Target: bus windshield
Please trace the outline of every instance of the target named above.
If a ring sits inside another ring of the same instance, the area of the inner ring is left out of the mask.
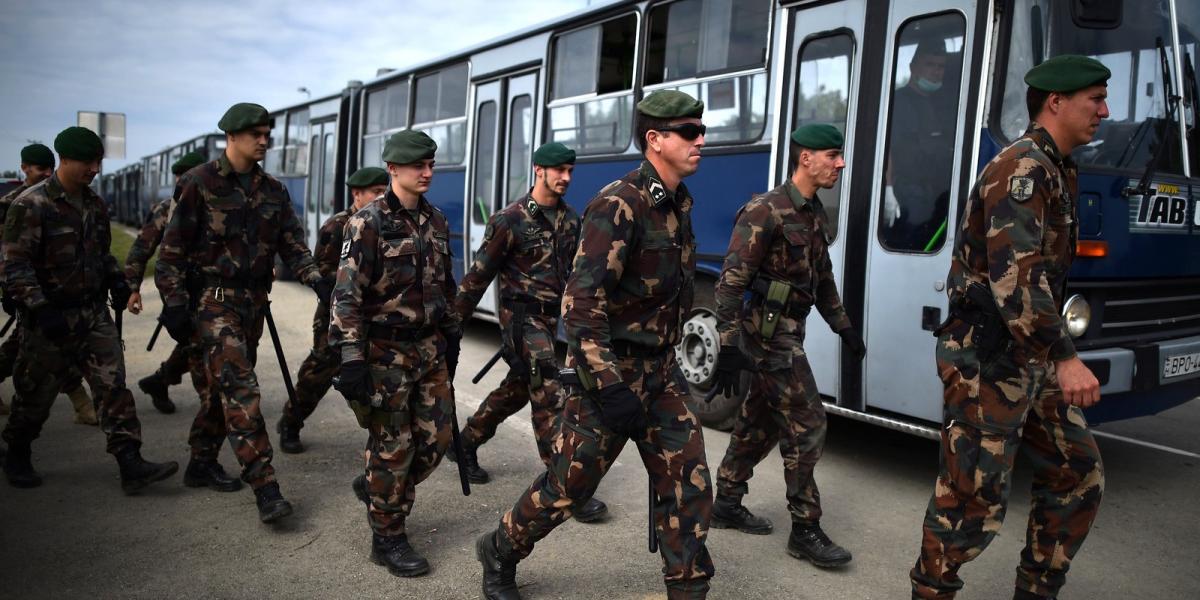
[[[1017,0],[1014,6],[998,133],[1007,141],[1020,136],[1028,123],[1023,76],[1034,63],[1059,54],[1086,54],[1103,62],[1113,72],[1108,84],[1109,119],[1104,120],[1091,143],[1075,150],[1074,157],[1080,166],[1136,172],[1143,170],[1160,144],[1164,144],[1155,173],[1184,175],[1183,160],[1184,146],[1179,134],[1179,119],[1185,119],[1191,132],[1195,119],[1194,79],[1187,65],[1195,64],[1196,42],[1194,32],[1200,29],[1200,12],[1187,2],[1179,3],[1179,39],[1185,82],[1175,81],[1175,37],[1171,32],[1170,0],[1126,1],[1119,25],[1106,29],[1081,28],[1073,19],[1071,3],[1042,0]],[[1168,97],[1183,98],[1172,115],[1168,110]],[[1188,135],[1193,157],[1199,141]],[[1163,60],[1169,68],[1169,77],[1164,81]]]

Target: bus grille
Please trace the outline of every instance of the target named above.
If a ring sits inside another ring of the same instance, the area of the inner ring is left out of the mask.
[[[1099,322],[1092,325],[1084,339],[1098,341],[1139,340],[1146,341],[1184,335],[1193,330],[1200,330],[1200,279],[1189,279],[1113,284],[1093,288],[1089,285],[1083,290],[1093,307],[1093,316],[1100,316]],[[1103,307],[1101,311],[1095,311],[1098,305]]]

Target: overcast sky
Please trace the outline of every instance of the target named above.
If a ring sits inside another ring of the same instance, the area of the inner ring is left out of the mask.
[[[105,161],[104,171],[113,171],[129,161],[214,129],[227,106],[240,101],[258,102],[271,110],[305,100],[296,88],[304,86],[316,97],[342,90],[349,79],[371,80],[379,67],[401,67],[458,50],[585,7],[588,0],[357,0],[294,2],[279,0],[211,0],[176,4],[151,0],[5,0],[0,20],[0,171],[18,168],[20,148],[33,139],[51,146],[57,132],[76,123],[76,111],[124,112],[127,116],[127,159]]]

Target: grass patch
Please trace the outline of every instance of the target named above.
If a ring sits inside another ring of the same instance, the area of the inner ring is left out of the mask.
[[[135,238],[123,228],[113,226],[111,229],[112,237],[110,251],[117,260],[119,265],[124,266],[128,254]],[[157,255],[157,250],[154,255],[149,259],[146,269],[146,276],[153,276]]]

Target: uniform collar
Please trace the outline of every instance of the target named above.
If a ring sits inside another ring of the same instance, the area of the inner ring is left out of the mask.
[[[222,153],[218,159],[218,172],[222,177],[226,177],[237,174],[227,156],[225,153]],[[257,176],[262,169],[260,165],[256,162],[253,162],[249,174],[252,175]]]
[[[812,199],[805,198],[792,181],[788,179],[785,184],[787,193],[795,208],[798,210],[810,205],[815,209],[821,206],[819,198],[815,193]]]
[[[544,216],[546,208],[541,206],[532,196],[532,192],[527,192],[522,202],[527,212],[533,217]],[[561,210],[564,201],[560,198],[557,206],[554,207],[554,210]]]
[[[647,160],[643,160],[639,169],[645,188],[650,196],[653,206],[657,207],[666,203],[675,202],[682,206],[690,195],[685,185],[681,181],[674,193],[668,190],[653,165]]]
[[[48,198],[53,199],[67,199],[68,197],[66,192],[55,172],[50,177],[45,180],[45,191]],[[81,193],[81,198],[85,200],[97,196],[90,186],[85,186]]]
[[[407,210],[393,191],[389,188],[383,197],[385,206],[390,213],[400,214],[408,211]],[[423,194],[419,197],[417,209],[423,223],[432,213],[431,206]]]
[[[1070,167],[1074,167],[1074,162],[1069,156],[1065,156],[1061,153],[1049,132],[1042,126],[1035,122],[1031,122],[1024,135],[1029,138],[1056,164],[1060,166]]]

